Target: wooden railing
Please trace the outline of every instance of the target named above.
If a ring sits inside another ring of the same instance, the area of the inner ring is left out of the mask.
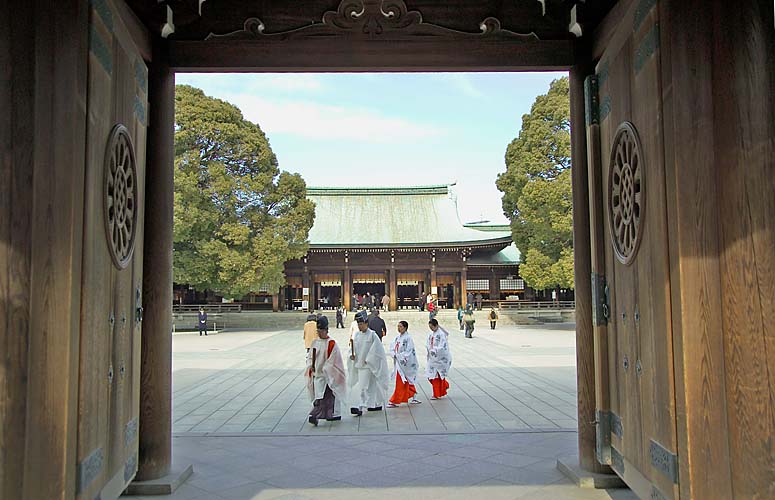
[[[198,313],[200,307],[203,307],[204,311],[209,314],[214,313],[238,313],[242,311],[242,304],[226,303],[220,303],[218,304],[204,304],[200,305],[188,304],[173,304],[173,314],[177,314]]]
[[[575,301],[498,301],[498,309],[511,310],[530,310],[541,309],[564,310],[570,310],[575,309]]]

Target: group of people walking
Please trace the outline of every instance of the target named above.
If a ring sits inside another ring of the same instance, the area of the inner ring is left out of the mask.
[[[388,310],[390,302],[390,297],[386,294],[381,296],[377,294],[372,295],[369,291],[365,294],[352,293],[351,307],[354,312],[360,309],[365,309],[369,310],[376,307],[380,308],[384,311]]]
[[[398,334],[389,346],[389,355],[393,360],[393,374],[389,372],[386,353],[382,343],[386,330],[382,325],[377,332],[372,326],[379,324],[363,310],[355,315],[355,325],[345,355],[347,359],[347,371],[345,371],[342,354],[336,341],[329,337],[329,322],[326,316],[310,317],[305,325],[304,335],[307,348],[307,365],[305,373],[308,391],[313,407],[309,415],[309,423],[316,426],[321,419],[332,421],[341,420],[341,404],[349,398],[351,414],[360,417],[365,412],[382,411],[386,400],[389,408],[397,407],[403,403],[418,404],[416,383],[420,369],[414,342],[409,332],[409,324],[405,321],[400,321],[397,326]],[[432,400],[446,396],[449,385],[446,379],[450,369],[452,360],[448,342],[448,332],[442,328],[434,317],[428,323],[429,331],[426,341],[426,364],[425,375],[433,389]],[[308,337],[308,326],[311,322],[315,318],[314,326],[316,338]],[[388,400],[387,395],[391,378],[395,379],[395,389]]]

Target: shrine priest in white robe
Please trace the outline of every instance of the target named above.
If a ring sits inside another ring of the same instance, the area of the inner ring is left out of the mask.
[[[413,340],[408,331],[408,323],[405,321],[400,321],[396,327],[399,333],[393,341],[390,347],[390,354],[393,358],[395,386],[394,394],[390,397],[388,407],[393,408],[398,406],[402,403],[417,404],[421,403],[415,396],[417,391],[415,385],[419,367]]]
[[[434,318],[429,321],[429,333],[426,342],[427,356],[426,375],[433,388],[433,395],[431,399],[438,399],[445,396],[449,387],[449,384],[446,379],[451,367],[452,362],[452,358],[448,342],[448,332],[438,325],[438,321]]]
[[[365,311],[360,311],[355,316],[359,330],[354,334],[350,344],[350,353],[348,363],[348,383],[351,402],[351,414],[361,416],[365,407],[368,411],[381,411],[386,398],[389,376],[385,351],[380,338],[374,331],[368,328],[368,319]]]
[[[317,426],[320,419],[331,421],[341,420],[341,401],[346,399],[347,386],[344,365],[338,344],[334,339],[329,338],[329,325],[327,317],[321,315],[316,324],[318,338],[313,341],[307,355],[307,368],[305,372],[307,383],[308,395],[313,403],[313,407],[309,415],[309,423]]]

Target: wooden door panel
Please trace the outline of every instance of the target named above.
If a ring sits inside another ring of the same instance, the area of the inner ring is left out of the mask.
[[[93,2],[90,14],[90,45],[88,97],[87,160],[84,193],[84,254],[82,278],[81,348],[79,394],[77,498],[117,497],[135,474],[137,466],[137,437],[139,406],[140,332],[136,315],[142,276],[143,205],[147,95],[147,70],[119,14],[110,2]],[[106,187],[106,172],[117,171],[111,164],[111,154],[117,151],[120,163],[130,165],[129,156],[120,156],[130,149],[133,153],[133,175],[119,175]],[[127,230],[117,253],[112,250],[111,240],[119,223],[111,227],[107,220],[118,221],[124,213],[135,232]],[[118,125],[124,126],[119,146],[110,146]]]
[[[632,2],[627,13],[617,27],[616,43],[610,44],[597,66],[599,110],[600,164],[589,168],[601,168],[600,183],[594,190],[602,198],[603,230],[597,232],[605,235],[605,276],[609,289],[610,315],[607,327],[608,365],[609,378],[599,390],[608,390],[611,412],[621,419],[621,432],[611,434],[612,466],[642,496],[677,498],[677,487],[670,473],[676,451],[675,406],[670,300],[670,278],[662,116],[662,97],[656,2]],[[624,244],[616,245],[614,234],[627,225],[620,221],[639,219],[640,235],[639,243],[631,253],[623,252],[633,240],[628,232],[622,232]],[[629,159],[615,167],[613,153],[619,147],[618,136],[623,127],[625,136],[633,137],[623,154]],[[637,203],[626,204],[629,199],[637,199]],[[637,187],[625,190],[624,185]]]

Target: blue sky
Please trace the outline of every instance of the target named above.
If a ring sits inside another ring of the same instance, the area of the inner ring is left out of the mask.
[[[236,104],[247,119],[259,124],[266,134],[283,170],[301,173],[309,186],[396,186],[456,183],[459,210],[462,222],[484,219],[507,223],[501,209],[501,194],[494,185],[497,175],[505,170],[504,155],[507,146],[519,133],[522,115],[528,112],[536,96],[547,92],[551,81],[565,73],[416,73],[412,74],[178,74],[175,81],[203,89],[206,94]]]

